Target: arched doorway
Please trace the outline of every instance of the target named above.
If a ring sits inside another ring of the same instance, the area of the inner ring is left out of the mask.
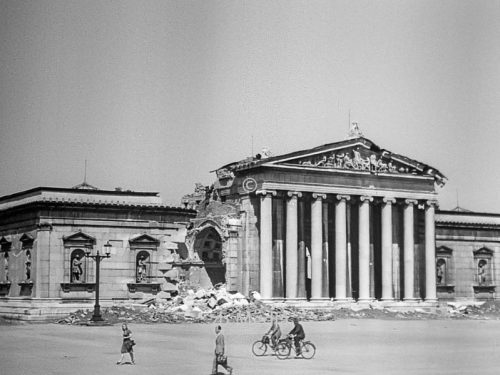
[[[223,242],[218,232],[213,227],[209,227],[202,230],[196,237],[193,249],[204,263],[204,267],[212,285],[215,285],[219,283],[225,283],[225,276],[226,268],[223,262],[223,249],[222,251]]]

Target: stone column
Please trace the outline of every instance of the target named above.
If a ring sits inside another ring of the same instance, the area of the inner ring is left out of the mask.
[[[273,299],[284,299],[284,277],[285,277],[283,261],[284,257],[284,240],[285,242],[284,233],[284,222],[285,216],[283,199],[280,198],[273,201],[273,226],[275,229],[275,233],[273,233],[273,238],[275,235],[275,240],[273,240],[273,278],[272,285],[273,291],[272,293]]]
[[[323,207],[322,212],[323,216],[322,223],[322,235],[323,233],[322,246],[322,297],[326,299],[330,299],[329,276],[329,230],[328,219],[330,214],[329,209],[329,205],[326,199],[323,203]]]
[[[322,272],[323,246],[322,223],[323,216],[322,213],[322,199],[326,199],[326,195],[313,193],[312,195],[314,200],[311,205],[311,262],[312,266],[311,293],[311,300],[322,300]]]
[[[347,265],[347,231],[346,208],[346,201],[350,199],[350,196],[344,195],[337,195],[338,203],[337,201],[335,212],[335,258],[336,262],[335,266],[336,274],[336,287],[335,300],[347,300],[346,294],[347,286],[347,275],[346,271]]]
[[[272,196],[277,194],[273,191],[259,190],[256,194],[261,195],[260,206],[260,293],[263,300],[270,300],[272,297],[272,285],[273,271],[272,266],[273,262],[272,253]]]
[[[303,199],[299,199],[298,202],[298,268],[297,298],[301,300],[306,300],[307,295],[306,290],[306,278],[307,274],[306,270],[307,266],[306,261],[306,254],[305,231],[305,203]]]
[[[286,299],[296,299],[298,295],[298,231],[297,202],[302,195],[300,192],[287,192],[290,198],[287,202],[286,211],[286,272]]]
[[[405,200],[406,204],[404,210],[404,301],[410,301],[415,300],[414,293],[414,205],[418,203],[416,200],[409,199]]]
[[[393,280],[392,257],[392,204],[396,202],[394,198],[383,198],[382,215],[382,236],[381,240],[382,244],[382,300],[393,300],[393,286],[392,284]]]
[[[373,202],[373,197],[365,196],[360,196],[359,215],[359,301],[370,301],[370,231],[369,208],[370,202]]]
[[[425,291],[425,300],[428,301],[433,302],[437,301],[436,287],[435,268],[435,206],[437,205],[437,201],[427,201],[425,211]]]

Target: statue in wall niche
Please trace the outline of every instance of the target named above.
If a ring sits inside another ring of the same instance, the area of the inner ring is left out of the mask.
[[[487,274],[487,268],[486,270],[487,261],[483,259],[478,262],[478,268],[477,272],[478,276],[478,281],[479,285],[483,285],[486,284]]]
[[[439,259],[436,266],[436,281],[438,285],[440,285],[444,284],[445,280],[445,262],[443,259]]]
[[[9,281],[9,255],[7,251],[5,251],[4,254],[4,267],[5,281]]]
[[[25,269],[26,279],[29,280],[31,279],[31,253],[28,249],[26,252]]]
[[[73,258],[72,263],[72,282],[79,282],[83,281],[82,279],[83,273],[81,256],[82,255],[78,254]]]
[[[148,279],[146,277],[147,275],[147,268],[146,259],[144,255],[141,255],[138,260],[137,263],[137,282],[142,283],[140,282],[144,282]]]

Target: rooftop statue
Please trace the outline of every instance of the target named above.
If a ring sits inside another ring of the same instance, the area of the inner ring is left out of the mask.
[[[363,137],[364,137],[363,133],[360,130],[357,122],[352,122],[348,133],[348,139]]]

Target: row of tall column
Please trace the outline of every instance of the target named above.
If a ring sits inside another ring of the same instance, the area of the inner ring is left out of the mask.
[[[273,262],[272,253],[273,242],[272,233],[272,197],[277,195],[277,191],[261,190],[257,192],[260,196],[260,292],[263,299],[272,299]],[[298,282],[299,276],[298,239],[298,199],[303,196],[301,192],[288,192],[286,208],[286,285],[285,296],[288,301],[299,298]],[[313,193],[311,207],[311,301],[319,301],[325,299],[323,291],[324,284],[323,251],[323,202],[327,195]],[[347,300],[348,283],[347,266],[348,259],[347,244],[347,202],[352,198],[348,195],[336,195],[335,214],[335,299],[339,301]],[[393,257],[392,244],[393,232],[392,207],[396,202],[395,198],[382,197],[381,220],[381,298],[384,302],[393,300]],[[359,196],[359,231],[358,235],[359,257],[359,293],[358,298],[359,302],[371,300],[370,293],[370,203],[374,201],[374,196]],[[410,301],[415,300],[414,253],[414,208],[419,202],[413,199],[404,199],[404,252],[403,256],[404,268],[404,300]],[[435,201],[426,201],[425,208],[425,301],[436,301],[435,260]]]

